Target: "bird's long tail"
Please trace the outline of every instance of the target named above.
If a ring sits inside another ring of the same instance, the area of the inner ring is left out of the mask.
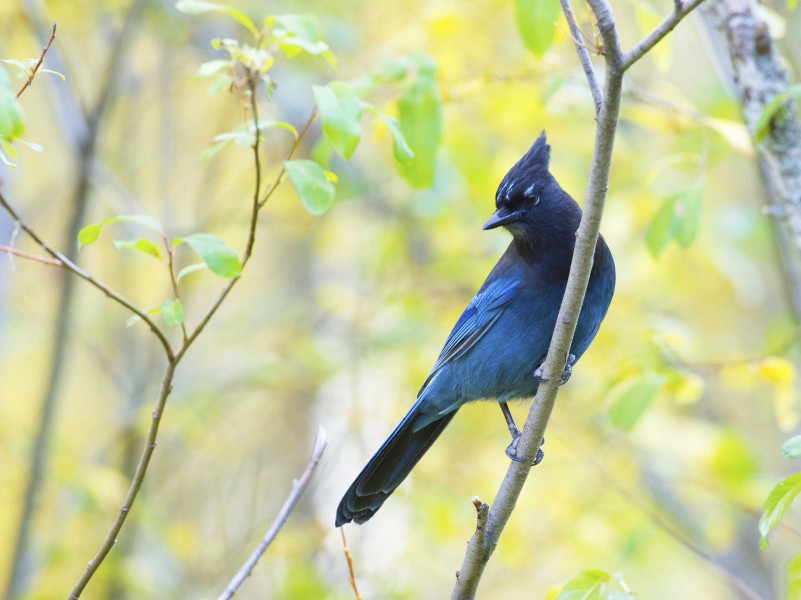
[[[337,510],[336,527],[352,521],[361,524],[370,519],[397,487],[407,476],[454,416],[456,411],[451,412],[436,420],[416,430],[414,426],[421,408],[421,401],[418,400],[389,437],[371,459],[344,495]]]

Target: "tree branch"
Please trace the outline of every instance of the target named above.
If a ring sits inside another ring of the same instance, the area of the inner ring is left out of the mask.
[[[272,525],[260,543],[254,550],[217,600],[227,600],[231,598],[252,572],[261,557],[275,538],[281,528],[287,520],[309,482],[314,470],[320,461],[327,444],[326,433],[322,427],[318,427],[313,450],[305,469],[300,478],[293,481],[292,491],[282,507]]]
[[[578,55],[588,82],[595,106],[596,118],[599,114],[603,103],[603,94],[600,88],[583,35],[577,23],[569,0],[560,0],[563,12],[567,21]]]
[[[664,34],[657,38],[653,32],[647,39],[650,45],[643,45],[639,55],[631,54],[627,63],[622,54],[612,8],[607,0],[588,0],[604,43],[605,79],[604,99],[597,117],[595,144],[584,210],[577,236],[568,281],[543,369],[545,380],[540,386],[533,402],[518,445],[518,454],[526,458],[523,462],[511,462],[494,502],[488,511],[485,532],[478,529],[469,542],[462,566],[458,572],[451,600],[473,600],[487,562],[497,546],[500,536],[512,513],[529,473],[555,403],[560,379],[571,345],[589,279],[608,186],[612,155],[622,93],[622,82],[624,71],[655,44]]]
[[[670,32],[674,29],[679,22],[688,14],[701,4],[705,0],[691,0],[688,2],[682,2],[682,0],[675,0],[675,11],[659,25],[631,50],[624,55],[622,63],[622,69],[626,70],[648,52]]]
[[[76,264],[64,254],[54,249],[37,234],[26,222],[21,219],[16,211],[10,204],[4,195],[0,191],[0,204],[23,231],[48,254],[61,264],[61,266],[89,283],[110,298],[143,320],[150,328],[159,340],[169,359],[173,359],[173,352],[169,341],[161,330],[149,316],[138,308],[130,301],[109,287],[97,280],[91,275]]]
[[[151,417],[151,424],[148,430],[144,447],[129,489],[117,516],[101,546],[72,590],[68,600],[77,600],[116,542],[119,533],[141,488],[150,461],[157,444],[156,440],[161,419],[167,399],[172,389],[172,384],[178,360],[173,357],[168,362],[155,408]]]

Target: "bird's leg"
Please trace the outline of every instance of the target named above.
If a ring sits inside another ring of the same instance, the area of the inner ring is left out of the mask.
[[[506,402],[498,402],[502,411],[509,430],[512,436],[512,441],[505,451],[509,458],[517,462],[523,462],[526,458],[517,456],[517,445],[522,434],[515,423],[512,415]],[[532,466],[535,466],[541,462],[545,455],[540,447],[538,449],[537,455]],[[544,437],[540,445],[545,443]]]
[[[576,361],[576,358],[574,354],[569,354],[561,377],[558,386],[564,385],[570,378],[572,374],[572,368]],[[544,382],[549,380],[543,376],[543,370],[544,362],[534,371],[534,379],[539,382]]]

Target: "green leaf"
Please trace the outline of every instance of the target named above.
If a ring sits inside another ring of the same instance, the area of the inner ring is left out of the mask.
[[[206,78],[218,75],[221,73],[227,73],[232,67],[234,63],[230,60],[213,60],[201,64],[192,79],[197,79]]]
[[[185,314],[183,306],[180,299],[166,299],[161,306],[161,315],[166,325],[171,326],[179,326],[184,322]]]
[[[789,600],[801,598],[801,554],[797,554],[789,563],[787,567],[787,593],[785,597]]]
[[[556,600],[606,600],[608,587],[612,579],[611,575],[605,571],[598,569],[588,569],[581,572],[565,584],[559,594]]]
[[[132,241],[123,241],[115,240],[113,243],[115,249],[128,248],[139,251],[154,257],[160,259],[162,255],[159,246],[150,240],[145,238],[139,238]]]
[[[180,11],[189,14],[202,14],[212,12],[216,12],[226,14],[247,28],[255,37],[259,37],[259,32],[250,18],[243,12],[235,8],[203,0],[179,0],[176,4],[176,8]]]
[[[311,160],[293,160],[285,162],[286,172],[297,192],[303,205],[311,214],[318,215],[325,213],[333,204],[335,197],[335,187],[328,179],[323,168],[317,163]]]
[[[780,522],[783,516],[795,498],[801,491],[801,473],[796,473],[779,482],[770,493],[763,506],[763,514],[759,521],[758,528],[761,536],[760,541],[760,547],[765,548],[768,546],[767,534]]]
[[[764,108],[754,128],[754,137],[755,143],[759,143],[767,136],[770,131],[770,124],[772,120],[781,107],[791,100],[801,98],[801,84],[796,84],[791,86],[786,90],[775,95],[767,104]]]
[[[675,239],[682,248],[686,248],[690,246],[695,238],[699,227],[703,195],[703,186],[697,185],[689,188],[678,194],[675,209],[678,221],[675,233]]]
[[[625,431],[632,429],[659,392],[665,379],[657,374],[650,374],[636,380],[629,385],[625,385],[623,391],[613,400],[608,412],[608,416],[612,425]]]
[[[212,272],[224,277],[233,278],[239,277],[243,269],[236,251],[226,245],[222,239],[214,235],[203,233],[197,233],[185,237],[180,241],[189,245],[195,253],[199,256]]]
[[[177,275],[176,282],[180,282],[182,278],[194,272],[207,268],[206,263],[195,263],[185,267],[181,269]]]
[[[401,175],[415,188],[426,188],[432,185],[435,173],[436,155],[442,136],[442,110],[437,78],[437,68],[432,59],[425,55],[417,53],[410,56],[410,60],[416,65],[416,77],[405,85],[398,103],[400,129],[414,157],[399,166]]]
[[[797,435],[789,439],[782,444],[781,449],[782,454],[786,457],[791,459],[801,457],[801,435]]]
[[[5,69],[0,67],[0,140],[11,141],[23,135],[25,130],[24,115],[22,110],[16,99],[14,90],[10,79]]]
[[[653,257],[657,258],[665,248],[673,237],[675,232],[676,225],[674,219],[675,207],[677,200],[677,196],[671,196],[666,199],[655,216],[646,234],[646,244]]]
[[[347,159],[351,157],[359,142],[362,133],[360,123],[362,108],[359,98],[354,90],[347,83],[336,81],[324,86],[313,86],[314,100],[321,114],[323,132],[342,156]]]
[[[102,222],[88,225],[81,229],[78,235],[78,247],[80,251],[85,246],[94,243],[99,237],[105,227],[110,224],[120,222],[130,222],[140,224],[156,231],[163,236],[164,234],[162,226],[156,221],[148,216],[140,215],[122,215],[103,220]]]
[[[406,165],[413,159],[415,155],[405,138],[400,128],[399,122],[392,117],[378,113],[379,118],[388,126],[393,138],[393,151],[395,159],[401,164]]]
[[[555,30],[555,22],[561,10],[559,0],[515,0],[515,11],[518,28],[526,48],[539,58],[543,56],[553,41]]]
[[[337,66],[336,58],[330,48],[322,39],[321,29],[317,20],[313,15],[305,14],[289,14],[278,16],[268,16],[265,20],[265,28],[274,27],[274,34],[277,39],[279,47],[289,59],[304,51],[313,55],[320,55],[333,67]]]

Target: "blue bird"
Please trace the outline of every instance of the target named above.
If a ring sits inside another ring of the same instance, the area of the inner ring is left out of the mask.
[[[577,232],[582,214],[578,205],[561,187],[549,171],[550,148],[544,130],[526,154],[515,164],[502,180],[496,194],[496,211],[484,226],[485,230],[503,226],[513,235],[511,243],[457,322],[410,410],[368,463],[344,495],[337,510],[336,527],[349,522],[363,523],[370,519],[405,478],[465,403],[481,399],[492,399],[499,402],[513,439],[506,452],[513,460],[524,460],[516,455],[516,444],[520,435],[506,404],[509,400],[534,397],[542,378],[541,372],[566,286]],[[612,256],[603,238],[599,236],[588,286],[561,384],[569,378],[573,364],[582,356],[595,336],[611,302],[615,285],[615,269]],[[535,465],[542,458],[540,450]]]

